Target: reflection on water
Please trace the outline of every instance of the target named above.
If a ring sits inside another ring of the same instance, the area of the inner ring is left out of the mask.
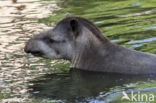
[[[156,26],[152,26],[154,27],[147,27],[143,29],[156,29]]]
[[[148,42],[156,40],[156,37],[152,37],[154,38],[150,38],[143,40],[131,41],[127,43],[130,44],[141,43]]]
[[[133,6],[138,6],[142,4],[141,2],[136,2],[131,4]]]
[[[34,84],[35,85],[28,87],[32,89],[31,94],[37,98],[50,98],[54,100],[61,100],[67,103],[74,103],[78,102],[85,103],[87,102],[98,103],[94,101],[115,101],[119,99],[120,102],[120,98],[115,99],[114,97],[118,95],[124,91],[128,93],[128,91],[132,90],[138,92],[134,89],[142,87],[140,86],[149,87],[145,89],[143,88],[138,91],[143,92],[156,91],[156,88],[153,88],[149,86],[155,78],[156,76],[150,75],[142,76],[141,74],[140,76],[134,75],[126,75],[114,74],[100,73],[90,72],[73,69],[68,73],[58,73],[46,75],[42,77],[37,80],[30,82]]]

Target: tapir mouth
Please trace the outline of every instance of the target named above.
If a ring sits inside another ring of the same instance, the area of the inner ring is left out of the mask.
[[[29,53],[35,56],[42,56],[43,54],[44,53],[38,50],[32,50],[25,47],[24,50],[26,53]]]
[[[40,57],[43,56],[43,53],[39,51],[33,51],[29,53],[33,54],[32,55]]]

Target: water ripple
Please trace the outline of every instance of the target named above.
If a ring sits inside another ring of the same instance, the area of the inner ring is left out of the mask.
[[[154,38],[143,39],[145,40],[141,40],[131,41],[127,43],[129,44],[133,44],[137,43],[150,42],[156,40],[156,37],[152,37]]]

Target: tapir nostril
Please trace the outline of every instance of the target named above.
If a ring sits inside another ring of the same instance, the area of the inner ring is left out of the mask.
[[[25,47],[24,50],[24,52],[29,53],[31,52]]]
[[[29,53],[31,53],[31,50],[26,47],[24,48],[24,52]]]

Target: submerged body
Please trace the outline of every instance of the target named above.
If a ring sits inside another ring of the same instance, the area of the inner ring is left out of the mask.
[[[35,36],[28,41],[25,48],[25,52],[30,53],[37,56],[54,59],[66,59],[72,62],[73,69],[74,68],[81,69],[90,71],[107,72],[111,72],[127,74],[156,74],[156,56],[155,54],[145,53],[138,51],[132,50],[112,43],[104,36],[103,35],[97,27],[90,22],[83,18],[73,17],[68,17],[59,22],[54,29],[52,29]]]

